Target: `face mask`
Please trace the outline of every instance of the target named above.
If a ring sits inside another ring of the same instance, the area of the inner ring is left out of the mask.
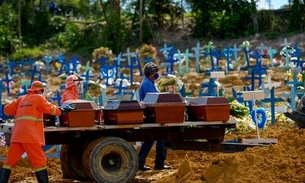
[[[83,89],[83,82],[79,82],[77,86],[76,87],[79,93],[83,93],[84,92]]]
[[[154,78],[157,79],[159,78],[159,74],[157,72],[154,74]]]

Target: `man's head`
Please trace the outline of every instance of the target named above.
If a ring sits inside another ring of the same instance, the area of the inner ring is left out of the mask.
[[[67,77],[66,80],[66,88],[69,88],[73,86],[77,87],[80,83],[81,80],[82,82],[82,78],[78,77],[75,75],[71,75]]]
[[[149,62],[145,64],[144,69],[144,73],[146,77],[151,77],[149,76],[153,75],[158,72],[159,68],[156,64],[152,62]],[[155,79],[157,79],[156,77]]]
[[[31,87],[27,90],[30,92],[34,92],[38,94],[43,94],[44,92],[44,90],[46,86],[46,84],[39,81],[34,81],[31,85]]]

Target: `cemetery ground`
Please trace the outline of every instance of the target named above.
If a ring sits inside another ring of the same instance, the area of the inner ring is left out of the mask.
[[[242,152],[230,153],[214,152],[192,151],[174,150],[168,149],[166,164],[173,166],[173,170],[167,170],[157,171],[153,170],[144,172],[139,171],[132,183],[199,183],[203,182],[208,183],[240,183],[251,182],[255,183],[262,182],[271,182],[284,183],[288,182],[295,183],[305,181],[305,131],[296,128],[287,118],[283,119],[277,119],[275,125],[267,124],[265,128],[260,130],[260,134],[261,138],[273,138],[278,139],[278,143],[264,147],[257,147],[249,148]],[[226,77],[220,79],[221,86],[225,89],[225,96],[232,96],[232,88],[239,90],[250,84],[250,80],[244,80],[244,77],[248,75],[247,71],[230,71]],[[10,179],[10,183],[16,182],[25,183],[36,182],[35,175],[27,158],[20,160],[17,166],[12,172]],[[61,183],[84,182],[83,181],[63,179],[60,164],[60,160],[55,158],[48,158],[48,163],[49,181],[52,183]],[[185,82],[187,91],[193,90],[196,96],[200,89],[200,83],[208,77],[194,72],[194,64],[192,61],[190,65],[192,71],[188,74],[184,74],[181,79]],[[270,75],[272,82],[279,82],[282,84],[275,89],[276,95],[280,97],[283,93],[290,92],[289,88],[285,83],[284,75],[287,71],[277,68],[273,68],[267,70],[267,75]],[[241,132],[228,131],[225,136],[225,140],[248,138],[257,138],[256,131],[252,130],[253,131]],[[155,149],[153,148],[147,159],[147,165],[153,168],[154,164]],[[278,46],[283,42],[283,38],[275,43],[267,43],[266,45]],[[0,155],[4,157],[7,150],[6,147],[0,147]],[[300,37],[295,36],[291,42],[300,41]],[[258,45],[262,42],[254,37],[252,38]],[[262,81],[267,82],[267,78],[265,76]],[[52,148],[49,153],[56,150]],[[140,81],[141,77],[134,80]],[[222,45],[229,44],[223,42]],[[1,166],[4,161],[0,161]],[[55,88],[59,86],[52,86]]]

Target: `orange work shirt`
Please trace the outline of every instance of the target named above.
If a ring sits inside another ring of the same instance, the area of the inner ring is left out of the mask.
[[[63,104],[65,101],[70,100],[75,100],[79,99],[79,94],[75,86],[73,86],[69,88],[66,88],[62,96],[61,100],[61,104]]]
[[[30,92],[26,95],[22,96],[10,103],[4,106],[4,113],[9,116],[12,115],[14,116],[14,125],[12,133],[11,142],[26,143],[40,143],[41,145],[45,145],[44,127],[43,118],[43,113],[49,114],[57,116],[61,115],[62,112],[60,108],[47,101],[41,94],[37,94],[33,92]]]

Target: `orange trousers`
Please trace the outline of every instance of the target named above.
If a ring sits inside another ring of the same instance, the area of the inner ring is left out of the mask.
[[[33,168],[35,169],[35,172],[45,169],[46,169],[46,164],[47,160],[44,152],[40,143],[18,143],[14,142],[10,144],[10,145],[6,159],[4,162],[3,168],[10,169],[12,169],[12,167],[15,167],[17,163],[23,154],[26,152],[29,159]]]

